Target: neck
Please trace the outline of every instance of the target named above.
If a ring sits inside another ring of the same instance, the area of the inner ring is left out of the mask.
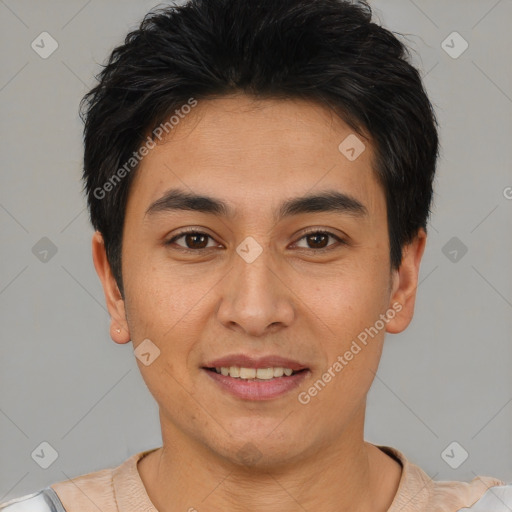
[[[364,441],[360,422],[355,422],[335,443],[317,444],[293,460],[267,463],[265,455],[258,452],[255,462],[243,464],[234,462],[238,457],[223,457],[168,424],[162,429],[163,447],[147,455],[138,463],[138,470],[149,497],[159,512],[198,511],[220,512],[226,510],[252,512],[264,510],[268,512],[295,512],[314,509],[331,512],[387,511],[396,493],[401,475],[401,466],[375,446]],[[364,409],[361,420],[364,426]]]

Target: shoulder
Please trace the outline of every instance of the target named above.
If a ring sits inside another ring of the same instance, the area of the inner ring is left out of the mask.
[[[153,448],[133,455],[117,466],[92,472],[55,483],[36,493],[24,496],[0,505],[0,512],[63,512],[86,512],[111,511],[118,510],[118,504],[122,503],[125,508],[130,506],[131,501],[138,499],[148,509],[150,503],[137,470],[137,462],[145,455],[157,449]]]
[[[11,500],[0,505],[0,511],[5,512],[25,512],[29,510],[32,512],[66,512],[60,500],[55,492],[51,487],[48,487],[35,493],[29,494],[19,498]]]
[[[85,512],[103,510],[116,510],[113,480],[113,476],[114,468],[108,468],[82,475],[52,484],[51,487],[59,497],[65,509],[65,510]]]
[[[398,490],[389,512],[402,512],[409,510],[445,512],[512,512],[512,483],[508,483],[490,476],[476,476],[470,481],[433,480],[418,466],[407,459],[404,454],[395,448],[378,445],[381,449],[399,460],[403,468]]]
[[[480,498],[470,506],[460,509],[456,512],[510,512],[512,509],[512,483],[504,483],[492,486],[487,488]]]
[[[442,512],[466,511],[477,512],[494,512],[502,509],[490,508],[486,506],[489,502],[489,498],[496,489],[506,488],[507,484],[493,477],[485,476],[476,476],[470,481],[432,481],[429,497],[426,508]],[[509,512],[512,508],[504,508]],[[481,507],[483,503],[484,508]]]
[[[35,493],[23,496],[0,505],[0,512],[56,512],[69,512],[73,511],[90,512],[101,510],[116,510],[112,478],[113,469],[108,468],[55,483]]]

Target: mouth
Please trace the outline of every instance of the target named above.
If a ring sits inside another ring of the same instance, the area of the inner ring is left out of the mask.
[[[223,376],[248,381],[266,381],[281,378],[290,377],[309,370],[307,368],[296,370],[290,368],[280,367],[256,368],[241,367],[235,366],[228,367],[203,367],[206,371],[214,372]]]
[[[284,367],[252,368],[232,366],[230,367],[203,367],[202,369],[210,380],[224,393],[242,400],[253,401],[266,401],[279,398],[288,394],[302,383],[311,372],[308,368],[294,370]]]

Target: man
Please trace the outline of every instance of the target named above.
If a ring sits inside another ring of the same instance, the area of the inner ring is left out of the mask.
[[[505,511],[512,505],[512,486],[485,475],[468,482],[434,482],[395,448],[370,444],[363,439],[366,399],[382,354],[385,333],[402,333],[412,319],[438,152],[437,121],[416,69],[408,63],[406,48],[387,30],[371,22],[371,7],[342,0],[290,0],[250,2],[243,0],[193,0],[183,6],[156,10],[113,52],[94,89],[84,99],[85,140],[84,179],[95,234],[92,243],[93,257],[111,317],[111,338],[117,343],[132,342],[142,376],[159,406],[163,446],[133,455],[121,465],[57,483],[4,509],[11,512],[32,503],[38,510],[77,511],[302,511]]]

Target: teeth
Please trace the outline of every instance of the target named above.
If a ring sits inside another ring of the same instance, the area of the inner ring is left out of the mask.
[[[256,373],[256,377],[257,379],[266,380],[272,379],[274,377],[273,372],[273,368],[269,368],[265,369],[257,369]]]
[[[239,374],[240,378],[245,379],[252,379],[256,377],[256,373],[257,373],[256,369],[252,368],[243,368],[243,366],[240,370]]]
[[[258,368],[260,369],[231,366],[232,367],[225,367],[215,368],[216,372],[225,376],[229,376],[235,378],[239,378],[247,380],[251,379],[268,380],[277,377],[282,377],[283,375],[292,376],[293,370],[289,368],[278,367],[270,368]]]

